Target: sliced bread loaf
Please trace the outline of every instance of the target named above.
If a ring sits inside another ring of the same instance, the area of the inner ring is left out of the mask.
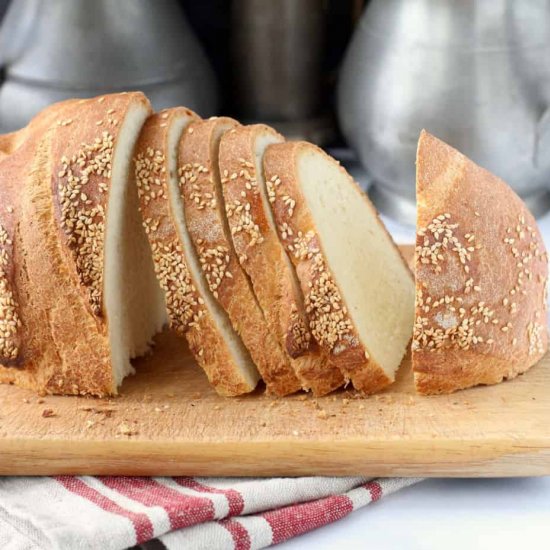
[[[147,352],[152,336],[162,327],[166,318],[162,295],[157,285],[145,235],[140,222],[135,191],[128,183],[131,156],[143,122],[150,113],[149,101],[140,93],[110,95],[88,100],[72,100],[54,105],[37,116],[27,128],[0,140],[4,155],[0,171],[2,200],[0,208],[0,325],[4,325],[0,342],[0,382],[11,382],[46,393],[107,395],[115,393],[124,376],[132,371],[130,358]]]
[[[180,192],[184,205],[186,225],[211,291],[228,314],[232,324],[251,354],[269,391],[278,395],[284,395],[300,390],[300,384],[290,364],[289,358],[280,346],[276,337],[269,329],[261,309],[254,294],[247,276],[242,269],[232,243],[230,230],[226,219],[218,165],[219,142],[224,133],[237,127],[237,122],[228,118],[215,118],[210,120],[194,122],[186,129],[180,142],[179,159]]]
[[[410,271],[380,220],[374,208],[354,181],[337,162],[315,146],[304,142],[269,144],[264,155],[264,172],[273,200],[271,204],[280,237],[295,265],[304,295],[312,333],[321,346],[326,350],[347,379],[351,379],[355,388],[367,393],[375,392],[392,382],[411,338],[414,315],[414,282]]]
[[[266,125],[238,126],[224,134],[220,142],[219,165],[226,212],[235,250],[245,271],[248,275],[271,332],[277,336],[282,347],[289,354],[291,363],[304,389],[311,390],[317,395],[327,394],[345,382],[339,369],[330,363],[328,355],[322,351],[311,334],[301,291],[294,268],[280,242],[269,203],[270,198],[263,176],[262,160],[265,149],[270,144],[284,142],[284,138]]]
[[[178,146],[183,131],[198,116],[184,108],[168,109],[149,117],[140,136],[135,153],[135,174],[143,222],[151,247],[157,277],[164,292],[170,327],[179,334],[186,336],[191,350],[218,394],[232,396],[252,391],[259,380],[259,376],[247,350],[232,327],[227,315],[212,295],[187,231],[183,206],[179,192],[177,169]]]
[[[475,164],[457,151],[426,132],[422,132],[418,145],[417,162],[417,199],[418,209],[416,255],[416,316],[412,354],[416,386],[420,393],[445,393],[479,384],[493,384],[522,373],[538,361],[547,350],[548,343],[546,306],[547,254],[535,220],[517,195],[500,179]]]

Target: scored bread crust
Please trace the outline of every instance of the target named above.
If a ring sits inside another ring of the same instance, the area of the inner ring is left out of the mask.
[[[16,365],[0,367],[0,382],[15,383],[42,393],[94,395],[101,396],[116,394],[117,390],[112,371],[107,322],[102,308],[104,231],[110,179],[110,159],[117,144],[118,130],[129,108],[138,103],[150,110],[149,102],[142,93],[125,93],[84,100],[71,100],[56,104],[43,111],[23,130],[3,137],[0,142],[5,157],[1,162],[2,198],[6,200],[0,207],[13,210],[2,217],[3,223],[12,228],[10,234],[13,271],[10,285],[17,299],[19,321],[18,336],[20,343]],[[62,191],[71,183],[68,176],[70,170],[72,183],[81,181],[83,172],[87,172],[86,188],[82,193]],[[82,222],[92,229],[87,233],[82,226]],[[93,209],[94,217],[88,215]]]
[[[216,327],[216,323],[205,304],[187,264],[186,254],[175,224],[174,209],[179,207],[171,202],[167,176],[170,170],[168,147],[169,134],[173,124],[183,117],[198,120],[198,116],[188,109],[181,107],[162,111],[149,117],[144,126],[135,149],[134,163],[135,169],[134,175],[137,186],[143,223],[151,247],[157,278],[164,291],[170,328],[187,339],[190,349],[198,363],[202,367],[215,390],[223,396],[234,396],[252,391],[255,386],[250,385],[241,374],[223,336]]]
[[[269,135],[274,141],[283,142],[284,138],[270,127],[263,125],[237,126],[234,132],[226,132],[220,142],[219,165],[227,219],[231,230],[233,244],[242,266],[251,279],[255,294],[261,306],[270,329],[278,338],[282,346],[290,356],[290,362],[304,389],[311,389],[315,395],[324,395],[344,384],[344,379],[339,369],[332,365],[311,335],[300,289],[294,283],[292,270],[277,234],[272,230],[258,186],[262,185],[256,172],[256,139]],[[248,210],[244,209],[244,205],[249,205]]]
[[[354,325],[339,289],[327,262],[314,220],[301,189],[297,172],[297,160],[302,151],[313,149],[317,154],[327,156],[320,148],[305,142],[288,142],[268,146],[264,156],[264,169],[266,181],[271,182],[274,199],[271,205],[276,222],[280,238],[295,266],[305,298],[306,311],[309,315],[311,331],[317,341],[330,355],[332,363],[339,368],[347,380],[351,379],[355,388],[365,393],[373,393],[393,382],[381,367],[371,358]],[[341,169],[352,185],[357,185],[342,167]]]
[[[232,244],[225,216],[223,197],[215,178],[219,178],[217,157],[212,159],[214,142],[217,132],[237,126],[238,122],[225,117],[193,122],[185,131],[180,143],[178,164],[180,180],[180,192],[184,202],[186,223],[211,290],[228,315],[235,330],[239,334],[257,366],[269,392],[282,396],[299,390],[301,386],[289,362],[288,358],[279,345],[277,339],[270,331],[246,275],[240,265]]]
[[[416,253],[416,312],[412,354],[415,381],[418,392],[426,394],[445,393],[480,384],[492,384],[517,376],[539,361],[548,348],[546,304],[546,286],[548,274],[547,255],[541,235],[534,219],[521,200],[504,182],[440,140],[423,131],[420,136],[417,157],[417,193],[418,211]]]

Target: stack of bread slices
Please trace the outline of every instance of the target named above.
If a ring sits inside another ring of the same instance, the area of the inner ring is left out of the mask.
[[[154,113],[142,93],[124,93],[59,103],[43,111],[23,130],[0,138],[0,380],[48,393],[114,396],[124,377],[133,371],[131,359],[149,352],[154,336],[166,326],[184,339],[215,390],[224,397],[251,393],[262,379],[269,393],[281,396],[304,390],[321,396],[349,383],[363,393],[373,393],[392,383],[413,335],[413,362],[418,389],[425,393],[449,391],[479,383],[492,383],[523,371],[544,354],[547,344],[543,290],[546,280],[546,254],[535,224],[518,199],[509,204],[506,222],[517,234],[503,236],[518,269],[505,271],[499,284],[516,286],[517,296],[505,299],[483,280],[482,265],[495,260],[483,247],[484,235],[493,235],[495,219],[482,206],[491,193],[504,203],[512,191],[427,134],[423,136],[419,153],[419,231],[416,292],[413,276],[368,199],[338,162],[310,143],[288,141],[265,125],[244,126],[227,117],[204,119],[184,107]],[[486,216],[479,221],[460,197],[461,187],[477,197],[472,202]],[[507,315],[493,304],[496,298],[513,310]]]

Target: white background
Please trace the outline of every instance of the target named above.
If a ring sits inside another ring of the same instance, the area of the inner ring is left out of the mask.
[[[550,477],[538,478],[470,479],[430,479],[398,492],[353,513],[344,519],[277,546],[285,550],[329,549],[418,550],[550,550]],[[388,228],[398,243],[412,243],[414,239],[414,228],[401,226],[384,219]],[[550,213],[538,222],[550,251]]]
[[[481,479],[432,479],[404,489],[355,512],[339,521],[284,543],[276,547],[286,550],[322,549],[423,550],[533,550],[550,548],[550,477],[537,478]]]

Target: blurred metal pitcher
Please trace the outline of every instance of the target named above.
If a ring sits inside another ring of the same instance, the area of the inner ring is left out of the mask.
[[[401,220],[415,223],[415,154],[419,131],[424,128],[444,140],[505,180],[522,196],[536,216],[550,208],[550,111],[550,5],[544,0],[372,0],[363,15],[346,55],[339,84],[338,111],[343,131],[375,183],[368,192],[381,211]]]
[[[5,132],[24,126],[33,115],[48,104],[70,97],[87,97],[109,92],[138,89],[144,91],[157,109],[182,103],[205,116],[215,113],[217,105],[217,90],[214,75],[201,48],[176,0],[12,0],[0,32],[0,64],[5,68],[5,80],[0,89],[0,129]]]

